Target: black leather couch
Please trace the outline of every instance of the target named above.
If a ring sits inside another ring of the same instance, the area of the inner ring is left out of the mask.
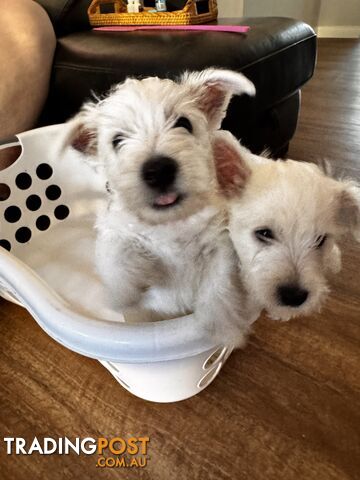
[[[186,69],[199,70],[209,66],[216,66],[240,71],[253,81],[257,89],[256,98],[238,97],[233,99],[223,127],[230,130],[256,153],[267,147],[276,155],[285,153],[296,128],[300,102],[300,89],[313,75],[316,57],[316,36],[311,27],[304,23],[292,19],[275,17],[228,19],[219,19],[219,23],[250,25],[251,29],[247,35],[213,32],[136,32],[116,33],[92,31],[88,23],[86,11],[90,0],[37,0],[48,12],[58,37],[49,96],[41,121],[42,125],[63,122],[76,112],[93,91],[98,94],[104,92],[113,84],[121,81],[127,76],[148,76],[152,75],[173,77]]]

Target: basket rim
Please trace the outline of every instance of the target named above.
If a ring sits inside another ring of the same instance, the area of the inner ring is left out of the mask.
[[[123,323],[86,316],[77,312],[61,297],[29,266],[11,253],[0,247],[0,289],[13,293],[34,318],[41,328],[58,342],[71,350],[92,358],[122,363],[141,363],[170,361],[194,356],[209,350],[217,346],[211,337],[200,333],[200,329],[196,328],[196,321],[193,314],[163,321],[133,324]],[[39,128],[17,135],[18,143],[22,148],[22,152],[16,162],[0,173],[0,183],[3,172],[11,172],[11,168],[22,161],[26,161],[26,153],[31,142],[43,136],[45,145],[51,145],[52,141],[47,141],[47,137],[54,137],[64,129],[66,124],[60,124]],[[7,148],[5,143],[1,148]]]

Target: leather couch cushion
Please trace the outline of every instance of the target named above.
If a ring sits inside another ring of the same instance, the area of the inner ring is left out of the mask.
[[[210,66],[214,66],[241,71],[256,84],[257,92],[256,98],[236,97],[231,104],[224,128],[229,128],[237,137],[245,137],[259,117],[292,95],[312,77],[316,55],[316,36],[311,27],[302,22],[285,18],[266,17],[261,18],[221,19],[221,23],[250,25],[251,29],[247,35],[213,32],[161,32],[157,31],[115,32],[83,31],[60,37],[55,57],[46,122],[52,123],[66,120],[78,110],[85,99],[91,97],[91,90],[100,95],[113,84],[123,80],[128,76],[149,76],[153,75],[173,77],[185,70],[200,70]]]

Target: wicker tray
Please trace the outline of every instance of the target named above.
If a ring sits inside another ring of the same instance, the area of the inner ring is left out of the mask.
[[[146,9],[142,12],[138,13],[128,13],[125,0],[92,0],[88,10],[89,21],[92,26],[120,25],[179,25],[200,24],[210,22],[216,20],[218,15],[217,0],[209,0],[209,12],[198,14],[197,11],[196,0],[188,0],[183,9],[170,12],[163,12],[149,13],[150,9]],[[101,5],[112,6],[113,13],[101,13]]]

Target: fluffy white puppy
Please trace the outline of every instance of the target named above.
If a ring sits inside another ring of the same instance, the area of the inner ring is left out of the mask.
[[[115,306],[120,309],[140,306],[167,316],[173,316],[193,311],[200,328],[208,329],[219,343],[242,344],[249,321],[246,300],[238,283],[236,257],[227,233],[224,213],[218,205],[217,185],[212,142],[214,133],[220,126],[232,95],[246,93],[252,96],[255,92],[254,85],[241,74],[224,70],[208,69],[202,72],[186,73],[176,82],[167,79],[149,78],[142,80],[129,79],[114,88],[104,99],[85,105],[80,113],[69,123],[64,143],[82,151],[90,162],[103,168],[108,185],[109,199],[107,210],[99,215],[97,222],[96,264]]]
[[[273,319],[287,320],[298,315],[306,315],[320,308],[329,290],[326,278],[329,272],[338,272],[341,266],[341,258],[337,242],[341,236],[351,233],[360,242],[360,186],[351,180],[339,181],[327,176],[314,164],[290,160],[276,161],[254,155],[240,144],[229,132],[218,132],[214,143],[218,180],[228,201],[229,219],[229,232],[238,256],[241,282],[251,300],[258,305],[259,311],[264,308]]]

